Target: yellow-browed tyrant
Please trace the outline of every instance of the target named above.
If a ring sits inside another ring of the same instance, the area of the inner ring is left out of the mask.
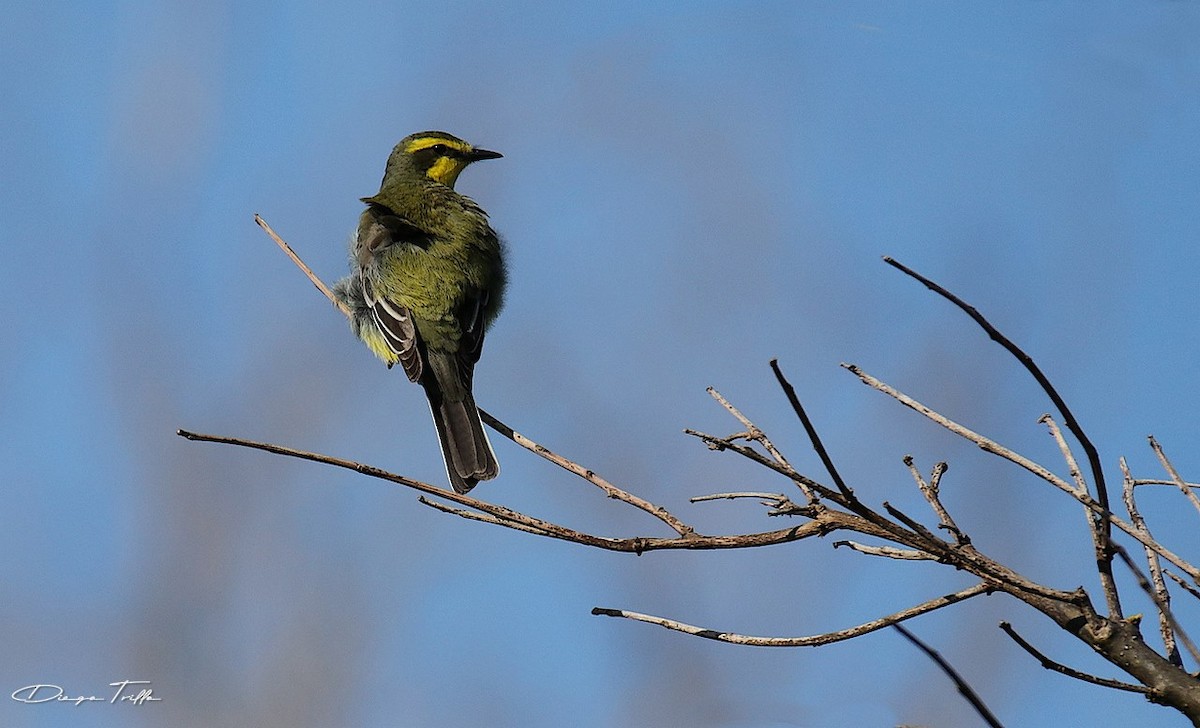
[[[458,493],[466,493],[481,480],[495,478],[499,467],[485,432],[472,393],[473,371],[481,353],[485,332],[501,307],[506,278],[502,246],[485,213],[475,202],[452,189],[461,171],[475,161],[501,157],[499,153],[481,149],[445,132],[431,131],[409,135],[396,146],[389,157],[379,193],[362,201],[367,204],[350,247],[352,274],[335,284],[335,293],[352,309],[351,325],[356,335],[390,367],[399,361],[409,379],[422,385],[428,398],[451,484]]]

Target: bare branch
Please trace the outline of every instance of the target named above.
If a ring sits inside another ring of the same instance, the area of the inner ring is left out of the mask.
[[[784,471],[795,474],[795,470],[760,428],[751,421],[735,407],[718,391],[712,387],[708,387],[706,391],[746,428],[745,434],[740,436],[748,440],[759,442]],[[793,480],[805,495],[810,504],[817,500],[813,491],[804,480],[793,478]],[[740,435],[735,435],[726,439],[731,440],[738,439]]]
[[[1183,578],[1167,569],[1163,569],[1163,573],[1177,583],[1182,588],[1195,598],[1200,600],[1200,591],[1194,586]]]
[[[1177,481],[1163,479],[1143,478],[1135,478],[1133,482],[1135,486],[1155,485],[1165,486],[1178,487]],[[1193,482],[1185,481],[1185,485],[1190,489],[1200,489],[1200,484]]]
[[[1200,585],[1200,570],[1114,514],[1089,496],[1085,497],[1077,493],[1072,486],[1040,465],[951,420],[866,373],[854,364],[841,365],[856,376],[867,385],[886,394],[952,432],[974,443],[984,450],[997,455],[1025,469],[1071,496],[1098,514],[1105,515],[1111,523],[1157,553],[1190,576],[1196,583]]]
[[[786,378],[779,367],[777,359],[771,359],[770,365],[777,379],[795,413],[800,420],[809,438],[814,450],[822,462],[838,490],[848,501],[852,503],[857,501],[852,489],[846,485],[823,444],[812,422],[802,405],[794,388]]]
[[[1002,725],[990,711],[976,692],[938,652],[927,645],[900,624],[893,624],[892,627],[933,660],[946,675],[951,679],[959,693],[967,700],[985,722],[986,724],[995,728],[1002,728]]]
[[[910,408],[955,434],[974,443],[982,449],[1012,462],[1076,498],[1077,496],[1073,487],[1045,467],[944,416],[878,379],[868,374],[856,365],[844,363],[840,365],[852,373],[868,386],[892,397],[905,406]]]
[[[1142,547],[1147,559],[1153,585],[1153,598],[1157,607],[1159,627],[1167,657],[1173,664],[1182,666],[1182,659],[1177,646],[1171,620],[1166,610],[1170,605],[1170,594],[1166,587],[1159,558],[1152,550]],[[1119,463],[1123,476],[1123,500],[1133,525],[1149,535],[1148,526],[1136,506],[1134,481],[1124,457],[1120,457]]]
[[[903,459],[922,494],[930,504],[940,522],[939,527],[952,533],[959,545],[966,545],[971,543],[970,538],[961,531],[940,500],[940,479],[948,469],[948,464],[944,462],[936,463],[928,483],[914,465],[914,460],[911,455],[906,455]]]
[[[760,500],[762,505],[774,508],[779,508],[794,505],[788,497],[782,494],[762,492],[724,492],[692,497],[689,502],[696,503],[719,500],[729,500],[751,498]]]
[[[709,449],[718,451],[727,450],[733,451],[796,482],[800,485],[803,492],[813,491],[822,497],[836,500],[838,493],[810,478],[796,471],[789,466],[784,466],[749,447],[736,442],[738,435],[722,438],[688,428],[684,433],[697,438],[704,442]]]
[[[349,318],[353,314],[345,303],[339,300],[323,282],[303,261],[282,238],[280,238],[261,216],[255,213],[254,220],[276,243],[300,269],[318,289],[324,295]]]
[[[416,480],[384,471],[374,467],[353,461],[272,444],[225,436],[209,435],[178,430],[177,434],[190,440],[235,445],[336,466],[408,487],[424,493],[448,500],[495,517],[495,523],[511,527],[515,524],[523,527],[530,532],[614,550],[632,550],[640,552],[645,549],[621,547],[622,540],[594,536],[528,516],[519,512]],[[649,543],[657,539],[645,539]]]
[[[1193,485],[1186,482],[1175,469],[1155,437],[1149,436],[1148,440],[1152,448],[1164,469],[1168,474],[1173,482],[1189,500],[1199,513],[1200,511],[1200,499],[1194,491]]]
[[[1092,537],[1097,569],[1109,614],[1115,618],[1124,618],[1118,588],[1111,569],[1109,526],[1103,522],[1103,516],[1094,512],[1085,505],[1084,511]],[[1086,482],[1070,447],[1053,417],[1049,414],[1043,414],[1038,421],[1045,424],[1058,445],[1076,486],[1076,499],[1086,503],[1089,493]]]
[[[925,541],[923,545],[928,550],[943,553],[949,545],[948,543],[929,530],[922,524],[892,505],[885,500],[882,504],[887,513],[905,525]]]
[[[901,549],[885,546],[871,546],[847,540],[839,540],[832,544],[835,549],[843,546],[865,554],[901,560],[937,560],[935,557],[924,551]]]
[[[189,440],[229,444],[322,463],[355,471],[368,476],[398,484],[466,507],[493,516],[497,525],[514,528],[514,524],[526,527],[519,530],[607,550],[640,554],[648,551],[670,549],[711,550],[752,548],[796,541],[813,536],[821,536],[836,530],[852,530],[884,538],[887,534],[858,516],[831,511],[824,512],[818,520],[779,530],[747,534],[710,536],[695,534],[673,538],[657,538],[639,537],[621,539],[597,536],[532,517],[520,512],[353,461],[272,444],[236,438],[178,430],[177,434]]]
[[[1056,421],[1050,414],[1044,414],[1038,419],[1039,423],[1045,424],[1058,446],[1069,469],[1070,475],[1076,486],[1076,495],[1081,494],[1088,495],[1089,491],[1085,480],[1072,451]]]
[[[440,502],[422,496],[418,496],[418,502],[437,510],[471,520],[492,524],[541,536],[551,536],[551,534],[520,522],[506,519],[486,513],[482,513],[456,508]]]
[[[999,625],[1002,630],[1020,646],[1040,662],[1042,667],[1080,680],[1105,687],[1148,695],[1153,692],[1147,687],[1096,676],[1079,671],[1052,660],[1036,649],[1016,632],[1010,623],[1002,621]]]
[[[594,472],[554,452],[516,431],[485,411],[480,410],[481,419],[492,429],[526,449],[591,483],[604,491],[608,497],[627,503],[663,521],[681,536],[685,537],[695,532],[693,528],[676,517],[664,508],[655,505],[614,485]]]
[[[742,645],[772,647],[798,647],[817,646],[846,640],[862,635],[973,597],[991,590],[987,583],[981,583],[966,589],[936,598],[902,611],[848,629],[811,636],[797,637],[768,637],[743,635],[707,629],[660,617],[623,610],[595,607],[591,614],[629,619],[656,625],[707,639]]]

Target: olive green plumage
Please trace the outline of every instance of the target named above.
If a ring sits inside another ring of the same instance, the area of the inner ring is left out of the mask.
[[[409,135],[397,145],[390,156],[379,192],[368,199],[350,248],[352,274],[337,283],[334,290],[352,310],[351,324],[355,333],[390,367],[399,362],[410,380],[421,383],[427,394],[451,484],[458,493],[466,493],[479,481],[496,477],[499,467],[482,426],[472,391],[473,370],[480,356],[485,332],[501,308],[506,279],[501,242],[489,223],[486,213],[473,201],[452,189],[460,172],[472,162],[501,156],[445,133],[430,131]]]

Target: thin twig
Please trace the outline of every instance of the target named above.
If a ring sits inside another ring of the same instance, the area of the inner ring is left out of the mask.
[[[1186,482],[1179,474],[1165,454],[1161,446],[1154,436],[1149,436],[1148,439],[1151,446],[1163,467],[1171,478],[1173,482],[1189,500],[1199,513],[1200,511],[1200,499],[1194,491],[1192,485]]]
[[[260,215],[255,214],[254,221],[263,229],[300,269],[318,289],[325,296],[348,317],[352,317],[352,312],[345,303],[338,299],[316,274],[312,271],[284,240],[280,237]]]
[[[1045,425],[1058,446],[1065,462],[1068,466],[1070,475],[1076,486],[1077,492],[1081,494],[1088,494],[1089,492],[1086,482],[1070,447],[1057,423],[1051,415],[1047,413],[1038,418],[1038,422]]]
[[[791,469],[790,465],[786,459],[766,437],[763,431],[722,395],[718,390],[711,386],[706,388],[706,392],[746,428],[745,439],[756,441],[760,442],[771,456],[783,467]]]
[[[936,560],[936,558],[928,553],[921,551],[895,548],[886,546],[871,546],[847,540],[838,540],[831,545],[836,549],[843,546],[864,554],[902,560]]]
[[[886,512],[894,518],[899,521],[925,540],[927,550],[944,553],[948,544],[922,524],[887,501],[883,501],[882,504]]]
[[[770,365],[777,379],[795,413],[800,420],[809,438],[814,450],[822,462],[838,490],[850,503],[858,502],[852,490],[846,485],[823,444],[811,420],[802,405],[794,388],[783,374],[776,359],[771,359]]]
[[[939,653],[919,639],[899,623],[891,626],[923,652],[951,679],[959,693],[970,703],[986,724],[995,728],[1002,728],[1002,725],[974,690],[948,662]]]
[[[783,470],[782,472],[789,473],[795,476],[797,472],[761,429],[756,425],[714,388],[710,386],[705,390],[746,428],[744,439],[759,442]],[[817,499],[812,490],[804,480],[793,477],[794,481],[811,504]],[[737,439],[737,436],[730,436],[730,440]]]
[[[1134,481],[1125,458],[1121,457],[1118,462],[1123,475],[1123,500],[1132,524],[1149,535],[1149,528],[1136,506]],[[1156,606],[1160,604],[1169,608],[1171,598],[1164,581],[1161,564],[1158,555],[1143,546],[1143,550],[1146,556],[1155,595]],[[1160,633],[1162,637],[1167,658],[1174,664],[1182,667],[1182,659],[1179,652],[1170,618],[1163,607],[1157,608]]]
[[[1038,660],[1043,668],[1057,672],[1082,681],[1110,688],[1148,695],[1153,691],[1147,687],[1096,676],[1079,671],[1052,660],[1039,651],[1017,633],[1010,623],[1002,621],[999,625],[1003,631],[1028,653]]]
[[[1147,479],[1143,478],[1135,478],[1133,482],[1135,486],[1156,485],[1165,486],[1178,487],[1178,483],[1174,480],[1158,479],[1151,478]],[[1188,481],[1185,481],[1185,485],[1190,489],[1200,489],[1200,484]]]
[[[1118,588],[1111,569],[1110,541],[1108,524],[1102,524],[1103,516],[1094,512],[1085,505],[1084,510],[1092,540],[1098,573],[1110,617],[1121,619],[1123,615]],[[1039,417],[1039,422],[1045,424],[1058,445],[1077,489],[1076,496],[1077,500],[1086,499],[1089,493],[1086,482],[1070,447],[1053,417],[1047,413]]]
[[[1074,497],[1078,497],[1071,485],[1043,466],[950,419],[867,373],[855,364],[844,363],[840,365],[859,378],[864,384],[889,396],[957,435],[974,443],[982,449],[1012,462]]]
[[[1178,575],[1172,572],[1168,569],[1164,569],[1163,573],[1177,583],[1182,588],[1195,598],[1200,600],[1200,590]]]
[[[485,411],[480,410],[481,419],[487,425],[500,434],[526,449],[572,473],[603,490],[609,498],[619,500],[635,507],[659,519],[676,531],[682,538],[695,533],[695,529],[682,521],[665,509],[628,492],[614,485],[591,470],[546,448],[510,427]]]
[[[418,502],[437,510],[467,519],[488,523],[541,536],[549,536],[552,535],[544,531],[517,521],[510,520],[484,513],[475,512],[450,506],[440,502],[422,496],[418,496]]]
[[[802,474],[788,466],[783,465],[749,447],[736,442],[732,438],[722,438],[688,428],[683,433],[697,438],[704,442],[711,450],[731,450],[796,482],[803,492],[813,491],[824,498],[837,500],[839,496],[837,492]]]
[[[629,619],[656,625],[669,629],[708,639],[740,645],[774,647],[800,647],[824,645],[853,638],[973,597],[992,590],[988,583],[981,583],[966,589],[936,598],[910,608],[848,629],[811,636],[795,637],[767,637],[743,635],[698,627],[670,619],[623,610],[595,607],[591,614]]]
[[[944,462],[938,462],[933,469],[930,479],[927,483],[916,467],[912,455],[906,455],[903,459],[919,489],[939,519],[939,527],[952,533],[960,546],[970,545],[971,541],[969,537],[961,531],[940,500],[940,480],[948,469],[948,464]]]
[[[688,501],[695,503],[718,500],[730,500],[742,498],[750,498],[757,499],[764,501],[763,505],[770,505],[774,507],[791,502],[784,494],[761,492],[724,492],[691,497]]]
[[[688,501],[696,503],[720,500],[730,500],[744,498],[752,498],[759,499],[761,505],[772,509],[766,514],[770,516],[791,515],[802,515],[810,517],[815,517],[826,509],[819,501],[810,501],[804,506],[799,506],[783,494],[760,492],[726,492],[692,497]]]

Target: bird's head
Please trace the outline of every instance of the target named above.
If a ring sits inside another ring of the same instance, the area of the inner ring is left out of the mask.
[[[452,188],[461,172],[470,164],[476,161],[499,158],[501,153],[475,147],[467,142],[447,133],[438,131],[426,131],[409,135],[398,143],[389,157],[384,177],[385,184],[392,175],[399,175],[403,178],[415,175],[428,178]]]

